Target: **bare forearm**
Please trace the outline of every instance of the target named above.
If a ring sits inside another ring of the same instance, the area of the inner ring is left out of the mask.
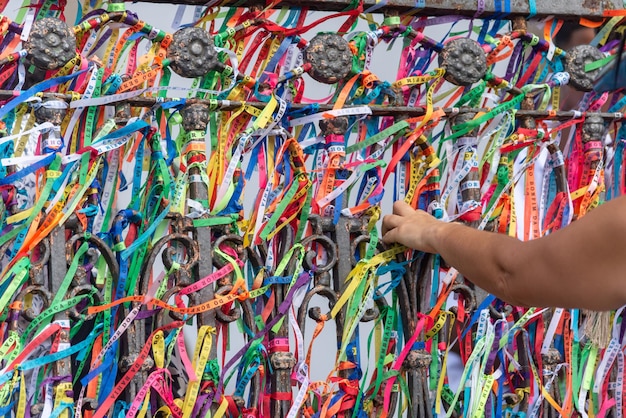
[[[600,310],[614,309],[626,304],[626,196],[602,205],[571,225],[546,237],[524,242],[504,235],[476,230],[459,224],[447,224],[437,220],[423,211],[416,211],[403,202],[395,202],[394,213],[383,218],[383,241],[389,244],[399,243],[421,251],[441,254],[447,262],[480,287],[515,305],[573,307]]]
[[[612,204],[600,208],[566,228],[546,237],[526,242],[521,241],[504,235],[476,230],[459,224],[439,224],[430,236],[430,245],[451,265],[467,278],[489,292],[512,304],[528,306],[552,306],[606,310],[618,308],[626,303],[626,282],[625,277],[626,265],[626,216]]]
[[[521,255],[523,242],[505,235],[476,230],[461,224],[440,222],[429,236],[430,243],[437,253],[441,255],[446,262],[457,269],[462,275],[487,291],[510,303],[520,304],[518,296],[511,293],[510,284],[521,260],[514,258],[516,254]]]

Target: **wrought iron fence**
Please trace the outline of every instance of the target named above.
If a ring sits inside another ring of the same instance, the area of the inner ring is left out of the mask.
[[[557,207],[573,187],[603,183],[615,195],[624,188],[620,165],[606,156],[623,154],[623,92],[615,87],[603,95],[592,92],[605,56],[617,56],[614,39],[620,32],[623,3],[610,1],[419,2],[394,1],[369,3],[327,1],[278,3],[299,10],[281,27],[263,5],[214,3],[201,9],[209,27],[220,10],[226,13],[222,30],[191,25],[169,34],[142,21],[119,2],[109,2],[107,10],[86,10],[75,27],[63,23],[49,1],[30,8],[23,24],[2,19],[3,51],[0,60],[4,123],[2,197],[2,326],[0,403],[5,416],[344,416],[435,416],[442,407],[451,416],[569,415],[601,412],[622,416],[623,347],[584,345],[569,330],[578,328],[578,312],[527,310],[497,301],[459,276],[440,257],[382,245],[376,226],[383,191],[440,216],[453,216],[475,227],[515,234],[510,202],[513,184],[539,163],[532,153],[521,170],[513,167],[514,151],[531,145],[548,152],[542,204]],[[561,20],[584,16],[603,20],[602,41],[564,51],[527,31],[525,15]],[[342,12],[345,32],[368,7],[386,17],[370,31],[343,35],[323,33],[304,40],[304,17],[308,8]],[[413,70],[389,84],[366,71],[371,48],[394,39],[406,39],[404,65]],[[491,32],[438,41],[427,36],[421,16],[451,15],[477,18]],[[313,340],[328,321],[334,323],[337,347],[313,347],[336,359],[327,381],[312,383],[308,369]],[[569,126],[581,140],[580,179],[569,179],[551,122]],[[303,76],[338,87],[331,102],[315,104],[301,102]],[[587,92],[580,110],[548,110],[548,104],[565,83]],[[457,348],[471,377],[455,394],[449,385],[444,359]],[[173,73],[197,80],[186,99],[172,99],[165,80]],[[252,213],[244,211],[239,198],[256,165],[261,180]],[[537,236],[568,222],[562,211],[553,220],[535,207]],[[227,340],[228,330],[244,332],[246,345],[221,353],[217,342]],[[374,324],[371,358],[361,351],[359,330],[366,321]],[[198,325],[194,352],[185,346],[183,324]],[[575,209],[580,217],[600,201],[600,189]],[[493,64],[513,54],[505,77],[492,74]],[[136,63],[138,38],[150,40],[150,52]],[[454,100],[433,97],[445,80]],[[91,53],[109,42],[100,62]],[[446,306],[450,293],[458,295],[457,306]],[[303,342],[305,331],[315,326],[313,338]],[[259,69],[250,69],[255,47]],[[592,374],[603,390],[590,387]],[[437,71],[428,63],[437,56]],[[608,128],[614,142],[604,141]],[[607,359],[597,366],[590,358]],[[251,154],[248,168],[241,164]]]

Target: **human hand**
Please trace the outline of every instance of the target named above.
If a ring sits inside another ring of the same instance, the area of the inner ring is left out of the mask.
[[[432,245],[437,232],[441,226],[445,224],[422,210],[415,210],[408,204],[402,201],[396,201],[393,206],[393,214],[384,216],[382,224],[382,240],[387,244],[398,243],[419,251],[431,253],[436,253],[436,249]]]

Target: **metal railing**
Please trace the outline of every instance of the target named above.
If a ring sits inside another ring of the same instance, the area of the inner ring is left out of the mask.
[[[187,216],[192,208],[184,205],[184,214],[169,210],[174,194],[163,197],[159,192],[178,179],[164,179],[162,147],[154,130],[138,129],[152,158],[144,186],[153,190],[137,208],[120,211],[111,221],[109,231],[94,230],[97,209],[113,197],[91,184],[77,210],[61,205],[47,197],[38,217],[23,216],[40,225],[36,230],[4,228],[13,238],[2,240],[6,277],[12,280],[2,293],[7,296],[3,351],[5,399],[14,398],[9,410],[16,414],[28,407],[31,416],[46,416],[68,404],[77,416],[101,416],[111,409],[126,412],[150,404],[149,415],[161,408],[175,416],[207,416],[208,411],[236,416],[309,416],[322,411],[329,415],[350,416],[356,407],[378,417],[386,407],[391,415],[408,399],[407,416],[428,418],[434,415],[433,377],[441,373],[440,354],[446,353],[457,319],[471,316],[487,295],[459,277],[449,289],[463,299],[463,305],[432,317],[435,326],[424,321],[439,291],[430,274],[446,263],[437,256],[417,254],[382,246],[373,227],[377,211],[355,216],[295,212],[302,223],[310,225],[308,233],[292,227],[282,228],[273,239],[251,240],[249,229],[242,233],[238,211],[210,214],[207,201],[215,197],[203,178],[206,172],[205,136],[214,113],[226,117],[246,106],[258,109],[256,115],[269,106],[265,101],[194,98],[184,101],[152,96],[120,97],[106,104],[116,107],[116,129],[132,122],[130,107],[150,108],[141,118],[149,121],[166,102],[178,106],[184,138],[180,144],[189,181],[188,198],[204,205],[197,218]],[[536,121],[579,119],[581,112],[537,110],[533,92],[484,72],[472,81],[455,72],[455,60],[479,60],[484,46],[464,38],[465,43],[452,41],[433,48],[443,59],[446,81],[469,86],[485,80],[505,100],[521,99],[512,117],[527,131],[537,130]],[[303,352],[297,352],[290,331],[295,323],[302,334],[315,323],[320,329],[325,322],[334,322],[339,349],[319,348],[338,360],[334,390],[310,389]],[[512,389],[503,397],[487,394],[488,407],[503,399],[522,413],[530,413],[528,391],[532,384],[534,364],[543,362],[543,388],[561,405],[560,390],[551,378],[563,360],[554,345],[540,360],[527,357],[528,335],[520,332],[515,338],[519,370],[509,383]],[[416,2],[389,0],[376,12],[492,17],[497,10],[492,2],[439,1],[420,6]],[[58,104],[75,102],[76,94],[45,91],[33,109],[37,124],[51,127],[42,134],[41,143],[53,144],[67,127],[69,108]],[[582,16],[600,18],[624,5],[619,1],[555,1],[537,2],[534,16],[569,19]],[[375,388],[360,382],[367,359],[359,359],[355,328],[363,322],[380,322],[382,355],[374,352],[382,382]],[[432,114],[432,107],[408,105],[400,91],[396,102],[380,104],[347,104],[344,109],[368,106],[372,117],[414,118]],[[584,144],[602,143],[606,123],[622,124],[622,112],[587,112],[579,122]],[[185,373],[178,333],[191,316],[197,319],[201,349],[190,366],[200,370],[194,379]],[[195,70],[231,72],[208,43],[199,66],[183,69],[186,51],[169,52],[170,67],[180,74],[197,76]],[[239,321],[246,334],[246,344],[222,362],[214,335]],[[520,17],[529,15],[534,2],[514,0],[500,18],[515,18],[510,37],[520,42],[532,42]],[[468,123],[491,110],[486,107],[444,107],[442,119],[449,118],[452,132],[469,127]],[[458,180],[461,203],[482,202],[478,171],[472,170]],[[72,32],[95,30],[114,20],[132,28],[140,19],[116,8]],[[58,20],[43,21],[32,28],[28,57],[46,50],[36,42],[54,33]],[[593,51],[575,49],[566,53],[583,56],[569,70],[581,85],[599,73],[578,68],[595,60]],[[296,6],[332,11],[343,10],[352,2],[319,0],[314,2],[282,2],[275,7]],[[347,118],[320,125],[320,137],[330,140],[349,136]],[[392,279],[388,295],[368,277],[392,259]],[[170,38],[184,50],[205,37],[185,27]],[[524,312],[504,304],[489,306],[491,317],[521,319]],[[290,102],[288,112],[327,112],[336,107],[332,103],[315,106]],[[98,179],[101,188],[108,174],[102,165],[92,178],[86,171],[67,174],[83,181]],[[22,370],[26,357],[41,355],[40,349],[52,353],[45,364]],[[437,176],[431,176],[423,207],[439,200]],[[564,167],[555,166],[555,193],[568,192]],[[236,390],[231,395],[224,390],[225,376],[239,366]],[[23,91],[46,79],[44,68],[32,70]],[[417,328],[416,339],[407,349],[396,373],[394,360]],[[21,260],[28,260],[27,276],[13,287],[22,270],[8,271]],[[478,125],[463,134],[464,143],[479,142]],[[293,77],[315,70],[316,61],[311,57]],[[340,165],[324,167],[344,179],[351,173]],[[428,141],[415,141],[425,159],[433,150]],[[171,35],[143,27],[157,43]],[[5,206],[7,216],[21,214],[16,200]],[[10,105],[14,87],[6,85],[0,94]],[[543,416],[557,416],[557,410],[545,400]],[[147,383],[163,398],[146,400]],[[248,20],[239,30],[266,22],[260,17]],[[239,74],[238,82],[260,87],[260,83]],[[47,168],[48,179],[60,175],[62,167]],[[342,298],[351,291],[360,296],[350,304]],[[555,160],[560,156],[557,146],[546,147]],[[140,213],[153,213],[154,229]],[[466,159],[476,158],[477,149],[467,148]],[[328,308],[314,306],[319,297],[328,302]],[[165,273],[163,285],[156,286],[160,269]],[[185,1],[178,4],[201,5],[206,1]],[[46,227],[58,218],[65,221],[53,228]],[[441,402],[448,408],[452,399],[443,395]],[[404,341],[397,336],[398,322],[404,332]],[[443,347],[429,347],[432,336]],[[8,171],[6,186],[18,172]],[[497,230],[497,221],[491,220],[486,228]],[[2,63],[6,69],[15,58],[5,58]],[[585,148],[590,157],[602,149]],[[297,149],[289,149],[294,161],[299,158]],[[160,392],[166,385],[174,400]],[[71,57],[51,69],[64,68]],[[100,364],[100,381],[92,379]],[[400,26],[395,22],[387,28],[391,33]],[[586,168],[594,172],[600,159]],[[94,152],[89,144],[80,155]],[[321,48],[332,48],[331,42],[322,42]],[[157,291],[157,299],[142,298]],[[365,1],[364,9],[379,4]],[[20,378],[32,381],[20,387]],[[480,219],[466,222],[478,227]],[[360,288],[357,279],[369,284]],[[109,340],[97,336],[103,331]]]

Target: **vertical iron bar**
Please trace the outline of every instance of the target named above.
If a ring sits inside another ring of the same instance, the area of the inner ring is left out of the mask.
[[[193,280],[196,281],[210,274],[213,270],[212,249],[212,236],[210,227],[193,228],[199,249],[199,262]],[[196,103],[188,100],[188,104],[180,111],[183,118],[183,127],[186,132],[206,132],[209,120],[209,108],[204,104]],[[194,200],[202,202],[206,202],[208,198],[208,190],[206,184],[200,181],[194,181],[189,184],[189,197]],[[198,315],[198,326],[216,326],[216,316],[215,311],[211,310]],[[213,299],[215,295],[213,286],[205,286],[199,293],[199,301],[204,302]],[[198,143],[199,147],[193,149],[201,149],[204,145],[204,138],[200,139],[192,138],[188,136],[185,145],[187,147],[194,142]],[[189,176],[199,176],[203,174],[197,165],[193,165],[189,170]],[[215,359],[217,356],[217,348],[215,343],[211,348],[209,359]]]

